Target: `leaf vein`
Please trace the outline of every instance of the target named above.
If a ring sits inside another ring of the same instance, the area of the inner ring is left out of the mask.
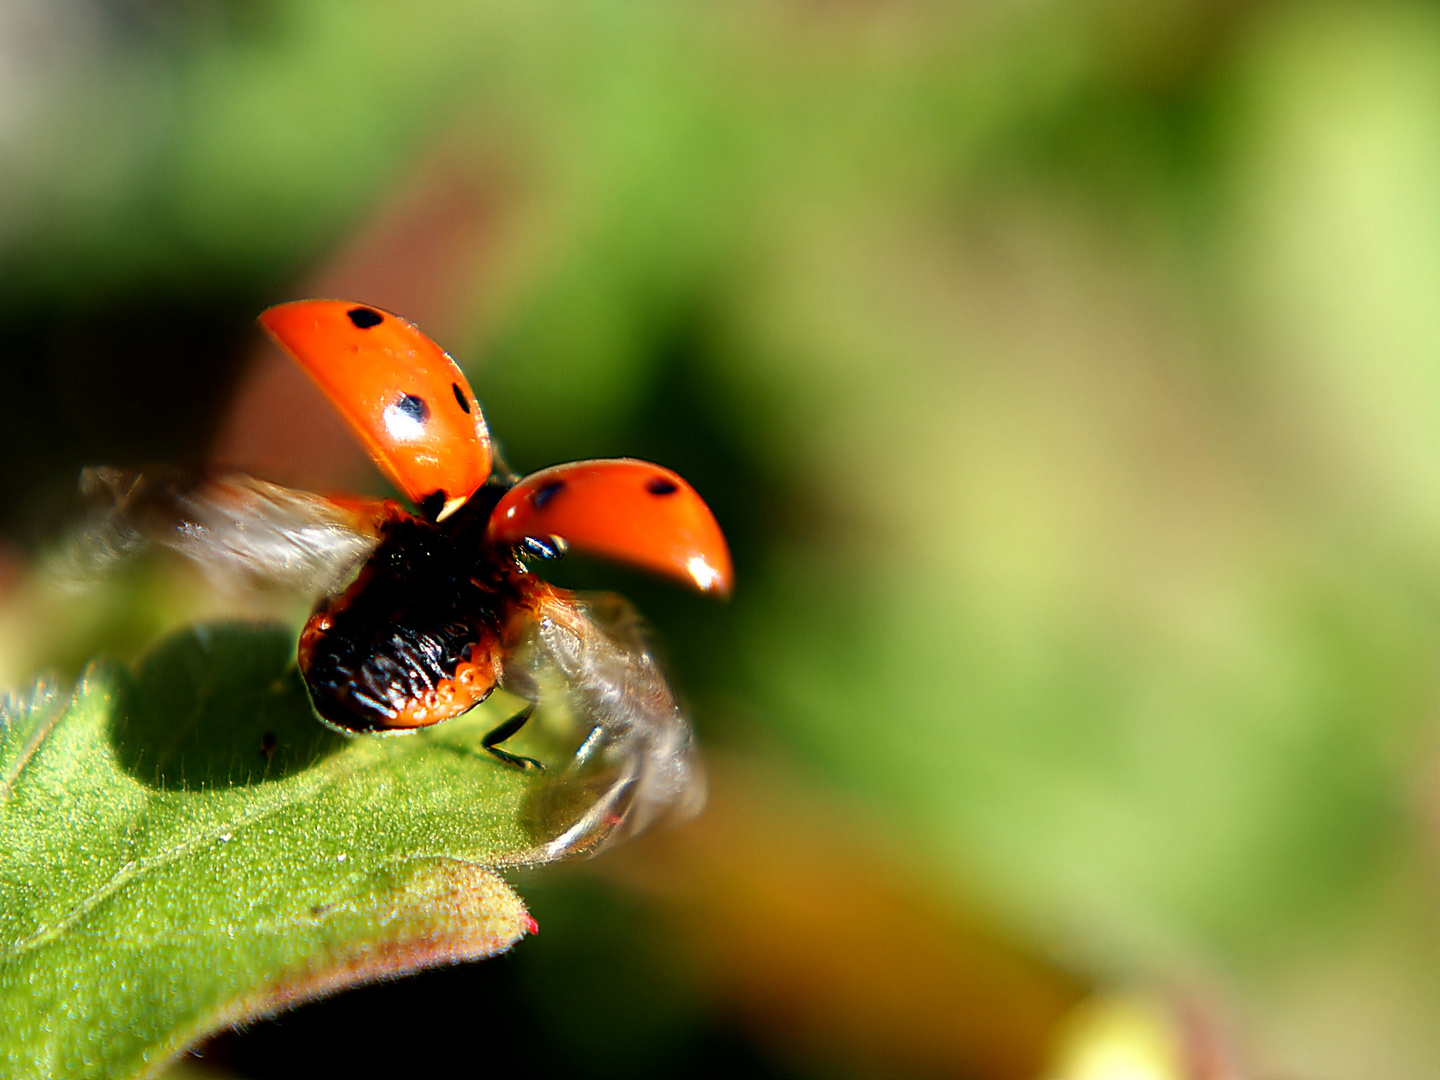
[[[350,768],[343,768],[340,759],[314,766],[312,782],[295,788],[260,812],[243,815],[238,821],[213,823],[201,833],[179,841],[161,852],[124,864],[106,882],[82,899],[56,923],[38,928],[28,936],[0,949],[0,962],[8,962],[56,938],[132,881],[153,869],[167,864],[219,839],[221,833],[238,834],[248,828],[262,823],[299,800],[307,799],[345,775],[354,775],[373,767],[374,761],[349,764]]]
[[[21,774],[36,754],[62,716],[66,714],[74,700],[78,699],[78,695],[64,701],[54,697],[43,706],[46,710],[42,720],[35,727],[6,772],[0,779],[0,803],[8,800]]]

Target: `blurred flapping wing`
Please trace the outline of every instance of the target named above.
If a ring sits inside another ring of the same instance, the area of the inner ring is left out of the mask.
[[[375,549],[383,523],[395,509],[387,501],[338,501],[294,490],[238,473],[199,474],[167,469],[143,472],[98,466],[82,471],[81,492],[91,506],[89,516],[67,547],[68,570],[79,580],[99,576],[152,545],[169,549],[196,563],[217,586],[230,589],[274,588],[314,597],[330,594],[343,587]]]
[[[551,778],[547,856],[576,850],[594,851],[619,838],[635,834],[660,818],[685,819],[700,811],[705,799],[705,782],[688,720],[679,706],[646,639],[643,623],[630,604],[614,594],[573,594],[549,588],[526,613],[526,623],[502,670],[501,686],[508,691],[536,702],[542,713],[567,713],[579,742],[568,766]],[[585,806],[584,812],[566,822],[565,806]]]

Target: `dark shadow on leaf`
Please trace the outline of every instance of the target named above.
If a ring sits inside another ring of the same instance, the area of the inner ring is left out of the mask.
[[[296,774],[344,747],[346,739],[322,726],[315,716],[294,661],[295,634],[277,623],[210,623],[187,628],[160,641],[138,663],[118,702],[112,736],[120,764],[140,780],[156,787],[193,790],[263,783]]]

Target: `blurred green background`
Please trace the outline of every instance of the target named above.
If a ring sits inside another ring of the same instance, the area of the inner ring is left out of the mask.
[[[564,581],[621,588],[651,616],[711,757],[713,807],[699,822],[587,863],[519,879],[543,929],[506,958],[355,992],[219,1040],[186,1067],[257,1077],[415,1073],[1011,1077],[1082,1074],[1070,1047],[1120,1014],[1149,1016],[1176,1058],[1153,1076],[1440,1076],[1440,5],[1181,0],[577,2],[418,0],[5,0],[0,5],[0,525],[0,673],[9,684],[140,648],[166,627],[228,604],[173,585],[83,603],[49,583],[43,564],[82,465],[221,457],[295,484],[384,488],[323,407],[305,405],[251,322],[268,303],[322,293],[386,306],[419,322],[466,366],[509,461],[523,471],[570,458],[633,454],[675,466],[706,495],[734,544],[739,589],[724,609],[611,568],[566,566]]]

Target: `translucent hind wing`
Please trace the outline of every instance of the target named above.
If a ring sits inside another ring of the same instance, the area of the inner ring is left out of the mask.
[[[383,523],[399,509],[390,503],[374,501],[339,502],[237,473],[193,474],[170,469],[146,472],[100,467],[83,470],[80,489],[92,507],[87,520],[69,543],[66,555],[72,577],[84,579],[103,574],[148,547],[166,547],[194,563],[217,585],[231,589],[275,588],[317,598],[341,589],[376,548]]]
[[[642,620],[628,603],[614,594],[575,595],[549,588],[527,609],[525,625],[502,667],[501,687],[537,703],[540,711],[567,714],[579,743],[569,763],[551,782],[556,805],[586,805],[585,800],[564,797],[579,788],[591,793],[588,811],[559,830],[548,846],[550,856],[577,849],[593,851],[621,837],[636,834],[661,817],[687,818],[700,811],[705,799],[705,780],[688,721],[676,700],[647,641]]]

